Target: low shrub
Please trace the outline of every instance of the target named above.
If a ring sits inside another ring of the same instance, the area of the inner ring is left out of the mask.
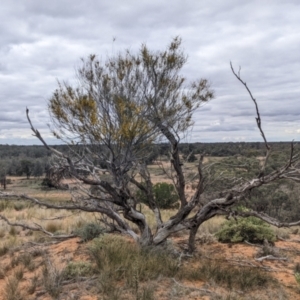
[[[299,285],[300,283],[300,264],[298,263],[297,263],[294,268],[294,275],[296,280]]]
[[[8,245],[6,244],[2,244],[4,245],[0,246],[0,257],[3,256],[8,253],[9,249]]]
[[[175,209],[179,207],[179,201],[178,203],[179,198],[177,193],[173,184],[169,184],[164,182],[160,183],[158,183],[153,186],[153,192],[155,200],[159,208],[164,209]],[[137,197],[139,201],[148,205],[149,205],[149,203],[146,194],[139,190],[137,193]]]
[[[55,233],[61,230],[62,228],[62,224],[56,221],[51,221],[47,223],[45,227],[46,230],[52,233]]]
[[[253,217],[246,218],[239,218],[237,221],[235,220],[226,221],[222,229],[216,233],[216,236],[220,242],[240,242],[247,241],[253,243],[262,243],[266,240],[271,243],[275,241],[276,237],[271,227],[260,219]]]
[[[103,234],[104,230],[102,226],[100,224],[96,223],[88,223],[75,230],[75,234],[81,238],[83,242],[86,242],[93,239],[97,237],[101,234]]]
[[[70,279],[74,278],[83,277],[90,275],[93,273],[93,268],[91,264],[87,262],[83,261],[77,261],[75,262],[70,262],[66,267],[63,272],[63,275],[64,279]]]
[[[4,296],[6,300],[20,300],[24,299],[20,291],[19,282],[19,280],[15,277],[9,277],[6,281],[6,283],[4,289]]]
[[[55,267],[50,261],[46,261],[44,267],[42,271],[42,278],[43,284],[45,289],[52,298],[57,299],[58,299],[59,296],[62,290],[63,274],[63,272]]]
[[[175,259],[168,253],[162,249],[142,249],[135,243],[133,243],[120,236],[110,235],[103,235],[101,238],[95,239],[90,248],[91,255],[95,261],[99,273],[103,272],[109,274],[111,271],[116,280],[124,278],[128,281],[133,280],[133,275],[138,277],[141,281],[155,279],[161,276],[173,277],[178,272],[178,261]]]

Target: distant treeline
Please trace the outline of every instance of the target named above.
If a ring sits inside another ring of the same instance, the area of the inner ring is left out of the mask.
[[[204,154],[210,156],[218,156],[220,157],[237,155],[248,156],[259,156],[265,154],[265,145],[261,142],[230,142],[228,143],[181,143],[179,146],[180,152],[185,155],[192,153],[197,154]],[[0,145],[0,160],[8,158],[26,158],[33,159],[50,157],[51,153],[43,146],[34,145],[30,146],[6,145]],[[168,155],[170,147],[165,143],[152,145],[152,153],[160,155]],[[274,151],[289,151],[291,143],[289,142],[273,142],[269,144]],[[52,147],[62,152],[65,152],[69,151],[69,146],[65,145],[56,145]],[[73,146],[76,147],[80,150],[80,146]]]
[[[35,145],[29,146],[5,145],[0,145],[0,177],[4,175],[15,176],[20,176],[25,175],[29,178],[31,176],[41,176],[46,173],[49,167],[48,163],[52,153],[44,147]],[[250,157],[261,156],[265,155],[265,147],[264,143],[258,142],[253,142],[249,143],[243,142],[238,142],[236,143],[183,143],[179,145],[180,152],[182,153],[183,158],[193,161],[197,159],[196,155],[201,154],[208,156],[226,157],[240,155],[238,156]],[[151,164],[160,157],[166,156],[170,156],[170,146],[166,143],[152,145],[152,151],[148,151],[148,158],[147,163]],[[276,143],[270,143],[274,153],[287,154],[290,149],[290,143],[286,142],[278,142]],[[54,148],[62,152],[66,152],[70,151],[70,146],[64,145],[55,145]],[[72,151],[79,151],[83,148],[77,145],[72,147]],[[97,151],[101,151],[101,146],[100,149],[98,147]]]

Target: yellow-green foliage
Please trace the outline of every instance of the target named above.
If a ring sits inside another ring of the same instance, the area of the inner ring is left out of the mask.
[[[223,227],[216,235],[221,242],[240,242],[247,241],[253,243],[261,243],[265,240],[268,240],[270,242],[274,242],[276,238],[274,233],[271,227],[260,219],[253,217],[246,218],[239,218],[237,221],[233,219],[229,221],[225,221]]]
[[[162,124],[168,124],[167,127],[179,131],[185,131],[192,123],[192,113],[200,104],[213,98],[213,92],[210,88],[208,81],[204,79],[198,80],[187,87],[183,86],[185,79],[179,73],[187,59],[181,48],[181,39],[177,37],[173,39],[165,51],[154,52],[149,50],[147,46],[143,45],[138,53],[134,54],[129,51],[110,58],[104,64],[93,55],[82,61],[82,66],[77,70],[79,83],[77,87],[66,84],[59,84],[49,103],[49,109],[52,119],[58,130],[53,133],[59,138],[64,135],[70,138],[70,132],[84,141],[105,142],[115,145],[122,146],[134,143],[139,147],[153,141],[162,130]]]

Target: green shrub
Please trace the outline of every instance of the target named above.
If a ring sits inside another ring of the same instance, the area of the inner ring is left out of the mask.
[[[179,203],[178,202],[179,198],[177,193],[173,185],[174,184],[170,184],[163,182],[162,183],[158,183],[153,186],[153,192],[155,199],[156,202],[159,208],[164,209],[174,209],[179,207]],[[137,193],[137,197],[139,201],[148,205],[148,200],[146,195],[142,191],[138,191]]]
[[[88,223],[84,225],[76,230],[75,233],[78,236],[85,242],[93,239],[97,237],[104,232],[104,229],[99,224],[95,223]]]
[[[64,279],[71,279],[80,277],[84,277],[92,274],[93,273],[93,269],[91,264],[87,262],[83,261],[77,261],[75,262],[70,262],[66,267],[63,272],[63,275]]]
[[[275,242],[275,235],[273,231],[270,226],[261,220],[257,218],[253,217],[249,217],[247,218],[242,218],[235,220],[226,221],[223,228],[216,234],[217,237],[220,242],[240,242],[247,241],[253,243],[263,243],[264,239],[270,242]]]

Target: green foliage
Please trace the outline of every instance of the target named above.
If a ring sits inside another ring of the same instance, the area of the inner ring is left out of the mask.
[[[155,200],[159,208],[164,209],[171,209],[178,208],[179,206],[178,200],[179,198],[177,193],[173,185],[163,182],[162,183],[158,183],[153,186],[153,192]],[[142,191],[138,191],[137,193],[137,197],[139,201],[148,205],[148,200],[146,195]]]
[[[91,264],[87,262],[83,261],[77,261],[75,262],[70,262],[66,267],[63,272],[63,275],[64,279],[71,279],[81,277],[85,277],[90,275],[93,273],[93,269]]]
[[[31,160],[25,159],[23,160],[22,161],[21,159],[19,168],[18,172],[20,176],[21,175],[25,173],[25,174],[27,178],[28,179],[29,179],[31,174],[32,174],[34,166],[34,164]]]
[[[300,283],[300,264],[298,263],[297,263],[294,268],[294,275],[296,280],[299,285]]]
[[[101,234],[103,234],[104,230],[103,227],[96,223],[89,223],[85,224],[76,230],[75,233],[77,235],[82,239],[82,241],[86,242],[93,239],[97,237]]]
[[[219,241],[224,242],[240,242],[247,241],[253,243],[263,243],[264,239],[270,242],[275,242],[275,235],[273,231],[270,226],[261,220],[257,218],[253,217],[246,218],[239,218],[237,221],[233,219],[225,222],[224,226],[216,235]]]
[[[33,176],[38,177],[42,176],[44,172],[44,169],[40,161],[38,159],[36,162],[35,160],[33,171]]]

